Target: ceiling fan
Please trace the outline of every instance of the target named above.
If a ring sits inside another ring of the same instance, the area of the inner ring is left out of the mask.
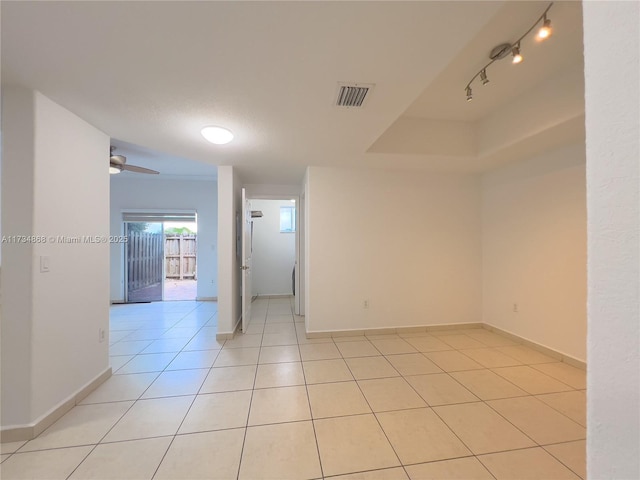
[[[133,172],[137,173],[152,174],[159,174],[159,172],[154,170],[132,165],[126,165],[126,157],[122,155],[114,155],[114,151],[116,147],[112,146],[110,148],[110,168],[109,170],[110,174],[115,174],[119,173],[124,170]]]

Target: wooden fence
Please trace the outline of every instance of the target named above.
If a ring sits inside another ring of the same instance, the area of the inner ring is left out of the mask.
[[[154,234],[138,232],[129,232],[128,237],[127,255],[128,283],[127,287],[129,292],[162,282],[163,267],[162,234]]]
[[[165,274],[166,278],[183,279],[197,279],[196,264],[197,244],[196,239],[196,235],[166,235],[165,238]]]

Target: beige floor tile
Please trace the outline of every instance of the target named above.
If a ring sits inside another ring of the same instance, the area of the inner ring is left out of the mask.
[[[265,323],[261,323],[253,322],[253,320],[252,320],[245,333],[248,334],[260,334],[264,333]]]
[[[529,396],[515,398],[489,401],[488,404],[540,445],[585,439],[586,435],[586,429],[534,397]]]
[[[220,352],[214,363],[214,367],[227,367],[232,366],[255,365],[258,363],[260,348],[236,348],[220,351]]]
[[[443,371],[430,360],[420,353],[413,353],[411,354],[388,355],[387,359],[400,374],[404,376],[411,375],[418,375],[427,374],[440,373]]]
[[[175,357],[177,353],[157,353],[155,354],[141,354],[137,355],[119,370],[117,374],[131,374],[136,373],[159,372],[163,371]]]
[[[134,355],[123,355],[119,356],[109,356],[109,362],[112,369],[112,373],[115,373],[123,366],[129,361],[135,357]]]
[[[251,406],[248,425],[253,426],[257,425],[305,420],[311,419],[311,415],[310,411],[306,388],[303,386],[295,386],[291,387],[286,387],[263,389],[254,391]]]
[[[143,340],[139,341],[121,341],[111,346],[109,350],[110,355],[114,356],[121,355],[135,355],[139,353],[151,344],[153,342],[150,340]]]
[[[430,335],[428,336],[412,338],[405,338],[405,341],[410,344],[420,352],[428,352],[441,351],[452,350],[453,347],[433,336]]]
[[[300,349],[301,357],[303,361],[332,359],[341,358],[341,355],[335,344],[332,342],[330,343],[320,343],[316,344],[300,345]]]
[[[477,349],[465,349],[464,354],[487,368],[492,368],[510,366],[522,365],[521,362],[501,352],[494,348],[481,348]]]
[[[370,342],[384,355],[388,355],[408,353],[413,353],[417,351],[414,347],[403,339],[399,338],[394,339],[374,339]]]
[[[485,345],[489,347],[494,347],[511,346],[516,345],[518,343],[502,335],[495,333],[488,332],[485,330],[481,330],[478,332],[471,332],[467,333],[468,336],[474,339],[479,341]]]
[[[303,362],[303,368],[307,384],[328,383],[332,382],[347,381],[353,380],[353,377],[345,361],[341,359],[336,359],[332,360],[324,360]]]
[[[226,343],[225,341],[221,341],[216,339],[215,337],[197,335],[184,347],[183,351],[208,350],[218,350],[224,347]]]
[[[405,378],[411,385],[430,406],[454,404],[478,401],[478,398],[448,375],[449,374],[434,374],[430,375],[410,376]]]
[[[308,394],[313,418],[321,418],[352,415],[372,412],[366,400],[356,382],[352,381],[351,382],[327,383],[312,385],[308,385]]]
[[[451,376],[482,400],[488,400],[524,396],[529,394],[490,370],[471,370],[473,371],[452,372]]]
[[[547,393],[552,393],[572,390],[570,386],[560,382],[545,374],[528,366],[516,366],[514,367],[504,367],[493,369],[494,372],[531,394],[535,395]]]
[[[468,404],[451,405],[439,407],[433,407],[435,411],[455,433],[476,455],[513,449],[531,447],[536,444],[484,403],[466,403]]]
[[[258,365],[255,386],[256,389],[299,385],[304,385],[305,381],[301,362],[295,362],[293,363],[279,363]]]
[[[0,443],[0,454],[8,454],[13,453],[20,449],[20,448],[28,442],[25,441],[18,441],[14,442],[10,442]]]
[[[405,467],[411,480],[493,480],[494,478],[484,466],[475,457],[457,458],[456,459],[413,465]]]
[[[166,371],[161,373],[158,377],[142,396],[142,398],[153,398],[184,395],[193,395],[197,394],[209,371],[208,369],[193,369],[187,370]]]
[[[300,362],[301,359],[298,346],[296,345],[287,345],[283,346],[266,346],[261,348],[259,359],[259,364],[279,363]]]
[[[171,442],[171,437],[155,438],[98,445],[69,478],[83,480],[110,480],[114,479],[125,480],[151,480]]]
[[[532,367],[576,389],[586,389],[586,371],[572,366],[562,362],[558,362],[554,363],[540,364]]]
[[[289,323],[270,323],[265,325],[264,332],[266,334],[294,334],[295,336],[296,331],[294,325]]]
[[[84,399],[79,404],[85,404],[111,402],[134,400],[138,399],[157,377],[159,373],[144,373],[142,374],[118,375],[112,376]]]
[[[586,441],[583,440],[546,446],[543,448],[546,450],[557,459],[583,479],[586,479]]]
[[[192,405],[179,430],[179,434],[225,429],[245,427],[247,423],[248,414],[251,401],[252,391],[237,391],[233,392],[216,393],[203,395],[198,395]]]
[[[586,427],[586,392],[582,391],[570,391],[566,392],[540,395],[537,398],[553,408],[567,416],[584,427]]]
[[[426,407],[426,403],[406,381],[401,377],[394,377],[390,378],[361,380],[358,383],[370,406],[374,412],[378,412]]]
[[[540,480],[545,479],[562,480],[577,479],[579,478],[552,456],[541,448],[530,448],[532,449],[517,450],[480,456],[479,459],[495,477],[498,480],[510,480],[514,479],[523,480]]]
[[[244,334],[240,333],[236,335],[235,334],[234,338],[228,340],[224,343],[223,350],[231,348],[241,348],[256,347],[260,347],[262,342],[262,334]]]
[[[173,352],[174,353],[180,352],[187,344],[190,340],[187,338],[177,338],[173,339],[159,339],[154,341],[140,353],[143,354],[169,353]]]
[[[220,350],[202,350],[200,351],[194,351],[180,352],[167,367],[166,370],[198,369],[203,368],[210,368],[213,364]]]
[[[262,346],[276,346],[297,345],[297,337],[295,333],[266,333],[263,335]]]
[[[376,470],[372,470],[365,472],[335,476],[330,478],[330,480],[410,480],[404,469],[400,467],[383,469]]]
[[[161,464],[153,480],[227,480],[236,478],[240,462],[245,429],[235,429],[176,436]]]
[[[116,402],[100,404],[76,406],[36,438],[25,445],[20,449],[21,452],[28,451],[93,444],[97,444],[128,410],[134,402]]]
[[[459,352],[451,350],[452,351],[432,352],[423,354],[432,361],[439,367],[446,372],[479,369],[485,368],[484,367],[470,358]]]
[[[379,356],[380,352],[367,340],[363,341],[357,341],[341,342],[335,343],[338,349],[344,358],[375,356]]]
[[[324,476],[329,476],[399,466],[400,464],[393,450],[384,433],[373,415],[359,415],[355,416],[330,418],[314,421],[318,447],[322,464]]]
[[[479,348],[486,347],[486,345],[466,335],[462,334],[455,334],[453,335],[442,335],[438,336],[439,340],[443,341],[451,346],[456,349],[460,349]]]
[[[525,364],[533,364],[544,363],[557,362],[557,359],[543,354],[531,348],[521,345],[515,345],[513,346],[498,347],[497,349],[501,352],[518,360]]]
[[[284,312],[280,313],[274,313],[268,312],[266,318],[266,324],[281,323],[293,323],[293,318],[292,314]]]
[[[165,435],[174,435],[177,431],[189,408],[194,398],[193,396],[184,396],[142,400],[137,401],[124,416],[106,436],[103,442],[109,442],[147,438]]]
[[[401,376],[383,356],[378,357],[369,357],[351,358],[345,360],[353,376],[358,380]]]
[[[256,365],[250,365],[247,366],[212,368],[209,373],[202,386],[200,392],[201,394],[231,391],[252,389],[254,384],[257,367]]]
[[[312,421],[281,424],[250,427],[247,430],[239,476],[240,480],[277,479],[287,480],[314,479],[322,476]]]
[[[7,480],[65,480],[90,452],[94,448],[91,446],[84,446],[82,447],[77,447],[22,453],[13,454],[2,463],[1,471],[2,479]]]
[[[341,334],[335,335],[331,337],[336,344],[340,343],[361,342],[367,342],[370,340],[363,334],[357,334],[350,332],[347,334]],[[379,351],[378,353],[375,355],[379,355]]]
[[[7,459],[12,455],[10,454],[0,454],[0,463],[4,462]]]
[[[175,327],[168,330],[163,334],[161,338],[185,338],[189,340],[193,338],[198,332],[199,328],[197,327]]]
[[[472,454],[432,410],[427,408],[418,409],[382,413],[377,415],[383,429],[403,464],[411,464],[460,457]]]

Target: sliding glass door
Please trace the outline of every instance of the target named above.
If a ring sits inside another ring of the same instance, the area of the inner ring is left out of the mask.
[[[164,238],[162,222],[132,222],[125,222],[125,232],[128,238],[126,246],[126,302],[131,303],[137,303],[159,301],[163,301],[164,257]]]

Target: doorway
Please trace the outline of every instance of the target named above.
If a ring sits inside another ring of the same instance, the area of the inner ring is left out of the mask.
[[[195,214],[123,213],[124,231],[128,239],[125,249],[125,266],[124,271],[125,303],[143,303],[163,301],[194,301],[197,297],[197,223]]]

